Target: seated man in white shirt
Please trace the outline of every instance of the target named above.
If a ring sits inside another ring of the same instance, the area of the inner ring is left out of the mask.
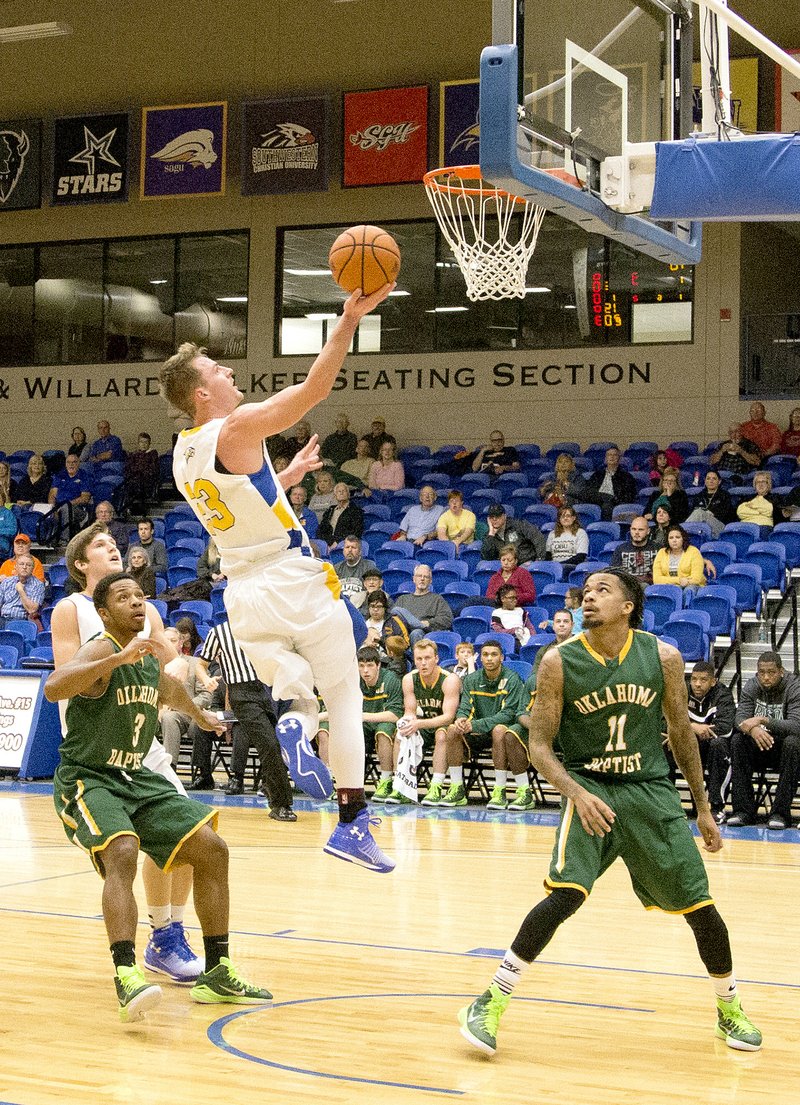
[[[430,540],[437,538],[437,529],[439,520],[444,512],[444,508],[436,502],[436,493],[433,487],[426,485],[419,490],[419,506],[411,506],[400,522],[400,531],[402,538],[410,541],[419,546]]]

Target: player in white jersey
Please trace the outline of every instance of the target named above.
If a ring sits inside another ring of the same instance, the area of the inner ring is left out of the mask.
[[[70,574],[84,589],[61,600],[54,609],[51,620],[52,643],[56,669],[70,661],[81,646],[106,628],[91,601],[95,586],[105,576],[122,570],[122,559],[115,542],[103,523],[96,523],[74,536],[66,549],[66,561]],[[188,865],[179,866],[169,873],[162,872],[147,855],[141,868],[152,932],[145,952],[145,966],[181,982],[194,981],[203,970],[204,960],[195,954],[188,943],[183,926],[184,911],[193,884],[193,868]],[[171,765],[171,759],[159,741],[155,738],[143,762],[147,767],[168,779],[182,795],[187,793]],[[162,659],[167,662],[178,654],[164,635],[164,626],[157,609],[147,602],[145,627],[141,634],[163,645]],[[62,732],[66,731],[62,708]]]
[[[240,404],[243,397],[235,385],[232,371],[211,359],[202,348],[187,342],[161,368],[162,393],[168,402],[191,415],[195,428],[180,433],[173,452],[175,483],[215,541],[220,553],[222,570],[229,582],[224,595],[231,628],[262,681],[271,686],[274,698],[292,702],[276,728],[294,780],[313,794],[313,778],[326,770],[310,751],[309,740],[317,731],[318,712],[315,686],[329,709],[330,761],[336,780],[340,820],[324,850],[375,871],[391,871],[394,866],[373,840],[364,793],[364,746],[361,696],[352,626],[332,566],[313,558],[306,536],[273,469],[265,445],[265,439],[294,425],[330,393],[360,320],[384,300],[394,286],[388,284],[369,297],[355,291],[345,303],[343,313],[304,381],[257,403]]]

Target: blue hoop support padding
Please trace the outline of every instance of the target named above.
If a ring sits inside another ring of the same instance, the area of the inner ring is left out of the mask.
[[[517,80],[518,50],[515,45],[488,46],[482,51],[480,65],[480,166],[483,177],[506,191],[523,197],[579,225],[588,232],[606,236],[665,263],[694,264],[700,260],[702,236],[701,223],[688,223],[686,239],[641,217],[615,212],[594,195],[521,161],[518,155]]]
[[[800,220],[800,133],[754,135],[728,141],[690,137],[681,141],[657,143],[654,192],[649,214],[656,219],[674,219],[693,218],[709,221],[747,220],[790,221]]]

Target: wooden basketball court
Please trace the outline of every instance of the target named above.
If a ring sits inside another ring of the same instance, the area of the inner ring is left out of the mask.
[[[713,892],[731,931],[744,1006],[765,1034],[760,1054],[734,1053],[713,1036],[716,1006],[689,929],[683,920],[641,910],[622,865],[614,865],[579,914],[566,924],[525,978],[501,1025],[499,1054],[487,1061],[460,1038],[456,1010],[489,983],[496,951],[505,950],[525,912],[539,899],[553,839],[554,814],[490,814],[482,808],[443,811],[401,808],[387,815],[375,835],[398,862],[393,875],[375,875],[328,857],[321,850],[335,820],[335,806],[298,802],[298,824],[275,824],[256,799],[225,799],[221,828],[231,848],[232,956],[248,977],[274,990],[272,1009],[196,1006],[185,988],[163,979],[163,1004],[137,1025],[119,1023],[100,905],[100,881],[81,852],[66,842],[47,785],[0,784],[0,853],[2,857],[3,1051],[0,1104],[42,1105],[69,1100],[105,1105],[143,1101],[156,1105],[220,1101],[245,1105],[297,1101],[392,1103],[456,1100],[486,1103],[547,1101],[554,1105],[672,1103],[783,1105],[794,1099],[800,1080],[797,1007],[800,973],[796,942],[800,833],[768,834],[760,829],[729,831],[722,854],[708,857]],[[202,946],[193,916],[187,923],[195,946]],[[143,919],[138,944],[140,962],[148,930]]]

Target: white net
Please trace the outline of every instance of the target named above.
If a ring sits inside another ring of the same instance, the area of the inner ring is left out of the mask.
[[[528,267],[546,210],[481,180],[477,165],[433,170],[424,179],[427,194],[441,229],[457,261],[465,279],[468,298],[472,301],[524,298]]]

